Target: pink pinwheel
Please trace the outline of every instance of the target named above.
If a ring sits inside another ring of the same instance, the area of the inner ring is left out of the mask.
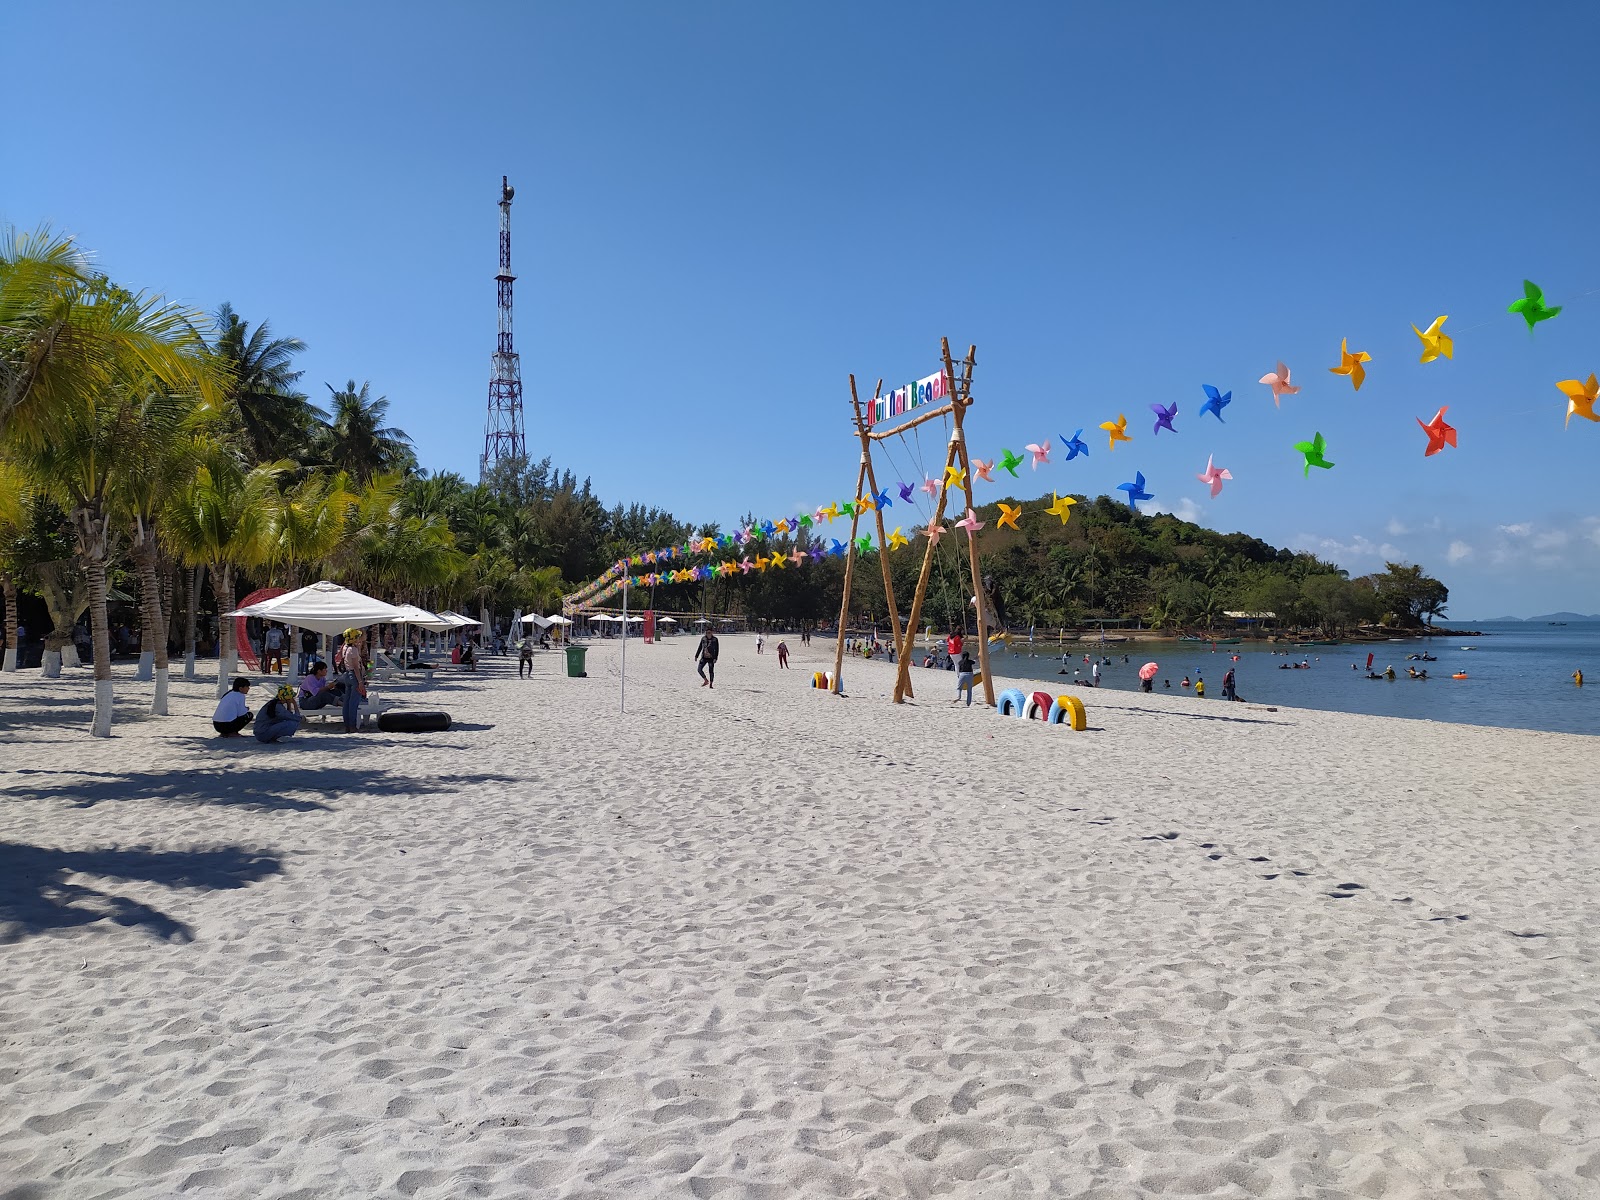
[[[930,477],[925,477],[925,481],[921,486],[921,490],[931,497],[939,494],[939,483]]]
[[[742,573],[747,575],[752,569],[754,565],[749,557],[747,556],[739,561],[738,566]]]
[[[1271,387],[1275,406],[1281,407],[1281,396],[1285,394],[1298,394],[1300,388],[1291,384],[1291,371],[1281,360],[1276,365],[1276,371],[1265,374],[1258,382]]]
[[[1042,445],[1029,443],[1025,446],[1025,450],[1032,456],[1032,467],[1036,470],[1040,463],[1049,463],[1050,441],[1046,440]]]
[[[943,525],[935,525],[931,524],[921,531],[932,543],[936,545],[939,539],[947,530]]]
[[[1208,462],[1205,472],[1197,476],[1198,480],[1209,485],[1211,490],[1210,494],[1214,498],[1220,494],[1224,480],[1232,480],[1231,472],[1226,469],[1214,467],[1212,457],[1208,455]]]
[[[996,463],[992,460],[986,462],[980,459],[974,458],[972,462],[973,473],[975,477],[982,479],[987,482],[994,482],[991,474]]]
[[[966,530],[970,533],[975,533],[985,527],[985,522],[977,519],[975,511],[968,507],[964,518],[955,522],[956,527]]]

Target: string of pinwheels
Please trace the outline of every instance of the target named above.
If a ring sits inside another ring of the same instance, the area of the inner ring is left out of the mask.
[[[918,536],[936,543],[952,527],[976,532],[986,525],[970,508],[948,525],[935,525],[929,505],[942,491],[966,482],[961,468],[951,467],[940,480],[925,472],[919,438],[908,442],[900,439],[915,469],[902,468],[889,449],[888,438],[878,443],[895,473],[906,475],[857,503],[853,498],[750,524],[733,533],[687,539],[683,544],[632,554],[568,599],[586,605],[601,603],[627,583],[643,586],[798,567],[848,553],[848,543],[822,533],[821,526],[877,509],[887,514],[897,504],[922,524],[896,525],[886,539],[889,551],[900,550]],[[973,483],[1003,484],[996,471],[1020,479],[1018,468],[1066,462],[1091,454],[1081,426],[1072,433],[1023,444],[1021,453],[1004,444],[993,458],[972,457]],[[1491,324],[1488,319],[1450,333],[1445,330],[1450,314],[1439,314],[1427,326],[1411,325],[1421,365],[1453,360],[1455,339]],[[1600,424],[1600,378],[1593,372],[1588,377],[1557,380],[1554,385],[1565,401],[1567,427],[1574,416]],[[1572,302],[1552,306],[1537,283],[1524,280],[1522,292],[1506,309],[1524,321],[1531,335],[1541,323],[1557,318]],[[1341,338],[1337,363],[1326,369],[1360,391],[1377,356],[1364,348],[1353,349]],[[1444,419],[1450,407],[1444,404],[1427,420],[1415,419],[1425,438],[1422,455],[1429,458],[1458,443],[1458,430]],[[1313,467],[1326,471],[1336,466],[1321,430],[1314,430],[1311,437],[1292,444],[1308,479]],[[1301,391],[1290,366],[1279,359],[1257,382],[1268,388],[1276,408]],[[1213,417],[1221,424],[1235,393],[1204,382],[1196,418]],[[1149,403],[1154,418],[1150,436],[1179,435],[1178,420],[1182,403]],[[1134,440],[1125,411],[1099,424],[1109,453]],[[1215,499],[1234,475],[1209,454],[1204,470],[1195,475]],[[1141,470],[1117,486],[1132,506],[1155,499]],[[1033,511],[1068,522],[1074,498],[1053,493],[1052,505]],[[995,527],[1016,529],[1024,508],[1001,502]],[[730,551],[739,556],[717,563],[677,566],[678,560]],[[858,553],[873,552],[872,536],[857,537]],[[781,554],[772,542],[797,543]],[[634,573],[629,569],[646,566],[668,569]],[[1600,293],[1599,289],[1576,296],[1579,301]]]

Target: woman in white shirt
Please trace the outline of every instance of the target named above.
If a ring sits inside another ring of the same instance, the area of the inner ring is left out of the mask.
[[[248,678],[238,677],[233,682],[231,690],[221,699],[214,713],[213,724],[218,733],[224,737],[238,736],[240,731],[253,720],[253,716],[246,703],[251,684]]]

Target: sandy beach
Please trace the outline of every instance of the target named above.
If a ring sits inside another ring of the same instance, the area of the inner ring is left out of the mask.
[[[0,675],[0,1196],[8,1200],[195,1197],[1100,1197],[1592,1197],[1600,1193],[1600,1001],[1591,903],[1600,860],[1594,739],[1085,689],[1090,729],[1080,733],[951,705],[953,676],[917,670],[917,704],[891,705],[892,664],[849,662],[843,699],[807,687],[832,644],[797,648],[788,673],[746,637],[727,637],[715,691],[697,686],[689,637],[628,649],[628,715],[618,715],[618,644],[591,648],[588,679],[567,680],[554,653],[524,682],[508,658],[401,700],[454,714],[451,732],[410,736],[311,731],[280,747],[211,737],[212,681],[173,684],[173,718],[143,719],[146,691],[120,667],[116,737],[89,738],[90,679]]]

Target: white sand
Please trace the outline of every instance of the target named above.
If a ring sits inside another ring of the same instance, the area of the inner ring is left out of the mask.
[[[745,638],[726,638],[718,689],[699,689],[687,639],[629,650],[629,716],[618,719],[615,642],[591,650],[589,680],[561,679],[554,654],[523,684],[511,659],[433,691],[461,725],[435,736],[309,734],[278,748],[209,738],[210,684],[174,684],[174,718],[145,721],[131,680],[113,741],[87,737],[88,681],[0,681],[0,1197],[645,1197],[1600,1197],[1600,992],[1592,898],[1599,875],[1596,740],[1112,692],[1088,693],[1091,731],[1081,733],[948,705],[952,676],[917,671],[922,703],[897,710],[885,698],[891,665],[851,663],[848,700],[807,689],[820,644],[785,676]]]

